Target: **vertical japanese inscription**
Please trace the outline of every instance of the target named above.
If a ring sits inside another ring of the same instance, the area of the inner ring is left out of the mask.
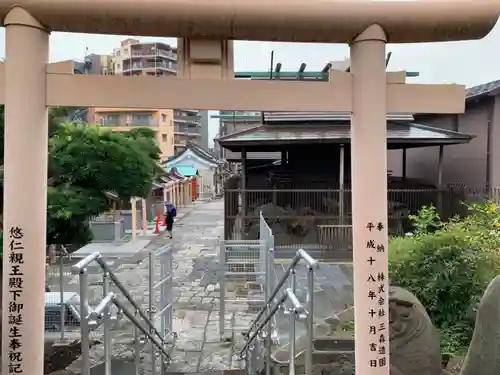
[[[24,305],[21,303],[24,290],[24,274],[23,270],[24,266],[24,242],[23,244],[24,233],[21,227],[14,226],[9,229],[8,235],[9,239],[8,253],[6,254],[9,268],[8,280],[8,284],[7,288],[9,297],[7,309],[8,317],[8,326],[3,328],[8,330],[8,349],[8,368],[10,374],[20,374],[24,373],[22,351],[22,346],[24,315]]]
[[[388,329],[387,291],[388,287],[387,270],[386,237],[384,231],[385,227],[382,222],[367,222],[366,229],[370,234],[366,244],[367,256],[367,262],[369,266],[368,277],[367,275],[369,308],[368,314],[370,321],[368,332],[370,336],[370,340],[367,344],[370,353],[369,358],[369,368],[383,368],[388,366],[387,353],[387,346],[389,342]]]

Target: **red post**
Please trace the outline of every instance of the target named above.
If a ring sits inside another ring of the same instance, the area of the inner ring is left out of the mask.
[[[156,219],[155,228],[153,233],[156,234],[160,233],[159,232],[159,223],[161,219],[161,210],[159,207],[157,217]]]

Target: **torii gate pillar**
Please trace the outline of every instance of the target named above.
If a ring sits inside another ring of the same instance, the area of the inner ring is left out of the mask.
[[[351,71],[353,78],[353,107],[351,125],[352,223],[353,233],[354,296],[355,316],[356,374],[389,375],[389,341],[388,332],[389,322],[388,299],[388,262],[387,251],[388,243],[387,220],[387,168],[386,115],[387,109],[385,53],[387,40],[384,30],[378,25],[373,25],[357,36],[351,44]]]
[[[4,20],[6,30],[5,101],[4,207],[3,272],[3,325],[2,336],[3,370],[12,373],[43,374],[44,339],[44,295],[46,230],[48,119],[46,100],[46,73],[49,51],[49,32],[22,7],[14,6]],[[20,353],[24,358],[19,360],[10,358],[6,353]],[[16,325],[7,324],[10,320],[19,318],[23,321]],[[23,347],[13,350],[13,339]]]

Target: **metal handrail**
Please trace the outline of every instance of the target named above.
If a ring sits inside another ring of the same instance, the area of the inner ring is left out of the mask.
[[[110,279],[124,296],[127,301],[131,304],[141,317],[146,323],[153,333],[157,336],[163,341],[163,338],[159,331],[156,328],[154,324],[147,315],[135,301],[130,294],[102,258],[102,255],[97,252],[90,255],[83,259],[72,267],[72,272],[75,274],[79,274],[81,270],[85,268],[94,261],[100,266],[102,270],[108,274]]]
[[[313,334],[313,316],[314,270],[319,267],[318,262],[314,259],[303,249],[299,249],[293,259],[291,263],[278,283],[274,290],[268,297],[264,307],[259,311],[250,328],[244,335],[247,337],[247,341],[240,353],[240,357],[244,358],[245,354],[264,328],[268,326],[268,334],[266,339],[268,340],[268,358],[270,354],[271,326],[271,320],[279,310],[282,304],[288,300],[292,305],[292,309],[289,310],[293,315],[291,324],[289,349],[290,353],[289,368],[289,374],[295,375],[295,367],[294,360],[296,356],[295,349],[295,320],[306,320],[306,326],[308,338],[308,345],[306,351],[306,375],[312,375],[312,356]],[[296,296],[296,268],[300,261],[305,261],[308,271],[308,292],[309,296],[307,310],[305,309]],[[273,307],[273,302],[283,286],[290,277],[292,287],[285,290]],[[266,375],[270,374],[269,357],[266,366]],[[263,321],[259,323],[266,311],[268,312]]]
[[[258,330],[255,331],[250,339],[249,339],[240,353],[240,358],[244,358],[244,354],[263,328],[270,323],[270,321],[279,310],[281,306],[287,301],[291,302],[292,307],[289,311],[291,315],[291,328],[289,333],[290,339],[290,354],[289,375],[295,375],[295,364],[293,359],[295,358],[295,323],[298,320],[303,320],[309,318],[309,312],[305,310],[303,306],[300,302],[291,288],[287,288],[282,294],[275,306],[260,325]]]
[[[87,256],[71,267],[71,270],[74,275],[80,275],[80,307],[81,319],[80,326],[82,334],[81,336],[82,356],[82,375],[90,375],[90,358],[89,351],[82,348],[90,348],[90,341],[88,333],[91,321],[97,326],[102,319],[109,319],[109,307],[113,304],[133,323],[135,332],[140,331],[147,337],[167,360],[171,358],[164,348],[167,343],[165,339],[156,328],[153,322],[135,301],[126,289],[103,259],[102,254],[95,252]],[[99,265],[104,273],[104,280],[103,287],[105,296],[93,312],[88,313],[87,298],[88,280],[87,267],[94,262]],[[131,313],[124,303],[118,299],[114,293],[109,292],[109,287],[108,278],[114,284],[132,306],[136,314]],[[111,355],[110,340],[105,338],[104,342],[105,368],[105,375],[111,375]],[[145,328],[134,315],[138,315],[146,324],[147,328]],[[105,337],[109,332],[109,328],[105,325]],[[137,346],[139,339],[137,333],[135,339]]]
[[[123,312],[126,317],[150,340],[154,343],[157,348],[167,357],[169,357],[169,355],[160,342],[145,328],[140,324],[139,320],[136,319],[135,314],[131,313],[129,309],[125,305],[125,304],[118,299],[115,293],[110,292],[101,302],[91,314],[88,315],[96,321],[103,316],[105,312],[111,305],[115,305],[119,310]]]
[[[318,263],[307,252],[302,249],[299,249],[293,259],[291,263],[287,269],[278,283],[274,290],[268,298],[266,302],[264,307],[262,307],[255,318],[253,323],[248,331],[245,336],[249,337],[250,333],[262,316],[268,309],[268,307],[276,297],[283,286],[288,280],[293,271],[300,261],[303,260],[307,263],[308,268],[312,270],[318,268]]]

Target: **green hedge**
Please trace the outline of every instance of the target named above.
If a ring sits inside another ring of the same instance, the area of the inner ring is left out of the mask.
[[[470,205],[470,217],[463,219],[455,219],[446,223],[441,222],[433,207],[424,207],[418,215],[411,218],[414,224],[415,231],[412,237],[396,238],[391,240],[389,251],[391,284],[406,288],[417,296],[426,308],[430,317],[441,333],[441,345],[444,352],[454,353],[459,352],[469,344],[473,332],[475,311],[479,300],[490,281],[500,273],[500,232],[499,228],[500,206],[492,202]]]

